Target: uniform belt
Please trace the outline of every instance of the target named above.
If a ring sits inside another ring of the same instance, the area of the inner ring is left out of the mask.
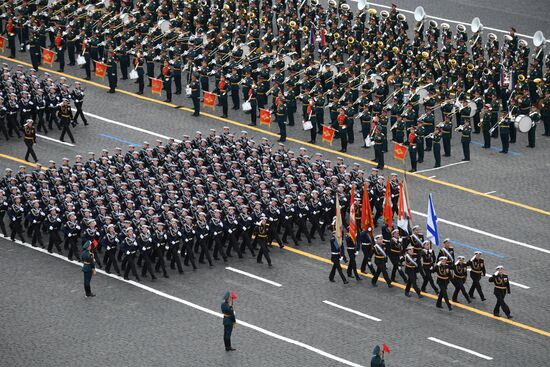
[[[471,272],[477,273],[481,273],[481,271],[477,270],[471,269]]]
[[[455,274],[456,279],[457,278],[461,278],[462,279],[466,277],[464,276],[463,276]]]
[[[500,289],[507,289],[507,287],[497,286],[495,284],[495,288]]]
[[[445,277],[438,275],[437,274],[438,279],[447,280],[448,278],[449,277]]]
[[[232,315],[231,314],[223,313],[224,316],[231,317]]]
[[[406,267],[408,268],[412,268],[413,269],[417,267],[413,265],[408,265],[407,263]]]
[[[332,252],[329,254],[334,255],[340,255],[340,253],[338,252]]]
[[[397,250],[391,249],[392,252],[399,253],[401,252],[401,250]]]
[[[386,256],[375,255],[375,258],[384,259],[385,257]]]

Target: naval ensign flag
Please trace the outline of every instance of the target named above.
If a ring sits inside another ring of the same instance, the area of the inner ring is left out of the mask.
[[[439,239],[437,225],[437,216],[433,204],[432,195],[430,192],[429,196],[428,207],[426,232],[427,236],[427,239],[438,246],[439,246]]]

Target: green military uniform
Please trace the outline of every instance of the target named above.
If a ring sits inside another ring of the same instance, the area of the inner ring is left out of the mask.
[[[464,127],[462,131],[461,141],[463,149],[463,152],[464,156],[463,161],[469,161],[470,159],[470,150],[471,134],[472,130],[470,126],[468,125],[469,126],[464,125]]]
[[[448,121],[445,121],[442,130],[443,148],[445,157],[450,157],[451,155],[451,143],[453,127],[452,128],[452,123],[449,119]]]
[[[509,118],[505,117],[499,124],[500,136],[502,144],[502,149],[499,153],[508,153],[509,146],[510,140],[509,141],[510,135],[510,127],[511,121]]]
[[[371,359],[371,367],[385,367],[385,363],[383,358],[379,355],[381,350],[379,346],[378,345],[374,347],[373,354],[373,355]]]
[[[81,254],[81,259],[83,263],[82,269],[84,276],[84,286],[86,297],[93,297],[96,295],[91,292],[91,285],[90,285],[92,277],[95,273],[95,262],[93,253],[88,249],[91,245],[91,241],[86,241],[83,246],[83,250]]]
[[[221,305],[221,310],[223,314],[224,336],[225,351],[231,351],[235,350],[231,345],[231,337],[233,328],[236,323],[236,319],[232,303],[232,301],[230,305],[229,301],[232,297],[230,292],[226,292],[224,296],[224,301]]]

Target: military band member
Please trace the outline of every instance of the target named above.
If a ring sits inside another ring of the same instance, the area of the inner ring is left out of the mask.
[[[286,142],[286,133],[287,113],[287,109],[282,99],[278,97],[275,100],[275,120],[279,128],[280,133],[280,137],[278,142]]]
[[[138,77],[137,78],[138,90],[137,94],[142,95],[144,91],[144,80],[145,72],[144,70],[145,58],[142,51],[138,51],[135,57],[133,62],[134,64],[134,69],[137,73]]]
[[[449,281],[449,277],[451,276],[451,272],[449,267],[447,263],[447,257],[441,256],[438,261],[434,268],[434,271],[437,275],[437,283],[439,287],[438,300],[437,298],[436,307],[442,308],[442,301],[444,299],[450,312],[453,309],[449,301],[447,292],[447,288]]]
[[[472,280],[472,284],[468,293],[471,299],[475,299],[474,292],[477,290],[482,302],[485,301],[484,294],[481,287],[480,281],[486,274],[486,272],[484,260],[481,256],[481,252],[476,251],[471,259],[467,262],[467,266],[471,267],[470,273],[470,277]]]
[[[471,130],[469,119],[464,119],[463,125],[463,128],[461,132],[461,140],[463,151],[464,157],[461,161],[470,161],[470,148],[471,136],[472,128]]]
[[[36,133],[35,129],[33,125],[33,119],[27,119],[24,128],[24,140],[27,150],[25,156],[25,161],[29,161],[29,156],[32,156],[35,162],[38,162],[38,159],[34,150],[33,146],[36,142]]]
[[[435,131],[433,134],[433,138],[429,140],[433,141],[432,142],[433,152],[435,163],[434,168],[437,168],[441,166],[441,147],[442,131],[441,127],[437,126],[436,128],[435,126]]]
[[[531,111],[528,116],[531,118],[532,122],[532,126],[528,132],[528,143],[527,147],[530,148],[535,148],[536,134],[536,128],[541,119],[541,115],[538,108],[534,107],[532,107]]]
[[[443,149],[445,158],[446,157],[450,157],[451,155],[451,145],[452,133],[453,129],[452,122],[450,116],[446,115],[445,114],[445,118],[444,123],[442,129]]]
[[[95,295],[91,290],[91,284],[92,276],[96,273],[95,266],[96,266],[94,256],[91,250],[92,246],[91,241],[87,241],[82,245],[83,250],[80,257],[82,259],[83,265],[82,269],[84,276],[84,285],[85,293],[86,297],[95,297]]]
[[[502,144],[502,148],[500,152],[505,154],[508,153],[509,146],[510,140],[510,127],[513,122],[509,119],[508,114],[507,112],[502,112],[502,116],[501,120],[498,125],[498,127],[500,131],[500,136]]]
[[[115,55],[113,51],[109,51],[108,56],[105,61],[106,67],[106,72],[108,79],[109,86],[109,90],[108,93],[115,93],[116,91],[118,81],[118,77],[116,59]]]
[[[512,317],[510,310],[504,299],[506,294],[510,294],[510,287],[508,275],[505,272],[503,266],[496,266],[496,272],[489,278],[489,282],[494,283],[494,294],[497,299],[497,302],[493,311],[493,316],[500,317],[500,309],[502,308],[508,319],[511,319]]]
[[[59,62],[59,72],[63,72],[64,71],[65,61],[65,52],[66,42],[62,35],[62,31],[58,31],[55,38],[55,48],[57,61]]]
[[[228,116],[228,102],[227,98],[228,98],[227,94],[229,86],[224,75],[222,75],[218,84],[219,101],[220,101],[222,107],[223,115],[222,113],[222,118],[227,118]]]
[[[490,148],[491,144],[491,136],[490,132],[492,120],[490,111],[491,105],[489,104],[484,104],[482,110],[480,114],[480,120],[479,124],[482,126],[480,127],[483,137],[484,143],[482,147],[486,149]]]
[[[405,271],[407,275],[407,282],[406,280],[405,296],[410,297],[409,293],[412,286],[419,298],[422,298],[421,292],[417,284],[417,272],[419,271],[421,264],[415,261],[414,248],[413,246],[409,245],[403,258],[403,262],[405,267]]]
[[[372,279],[372,285],[376,287],[378,278],[381,272],[389,288],[393,288],[392,282],[388,275],[386,268],[387,258],[388,257],[385,252],[383,248],[384,247],[383,240],[383,236],[378,234],[375,238],[375,243],[373,247],[374,262],[376,266],[376,270]]]
[[[192,98],[194,112],[192,116],[199,116],[200,114],[200,102],[201,88],[200,84],[197,79],[196,73],[192,73],[191,78],[190,89],[191,87],[191,100]]]
[[[166,92],[166,96],[167,96],[164,102],[170,103],[172,99],[172,86],[173,72],[172,68],[169,63],[166,59],[163,66],[161,70],[161,74],[158,77],[158,79],[161,79],[163,84],[163,88]]]

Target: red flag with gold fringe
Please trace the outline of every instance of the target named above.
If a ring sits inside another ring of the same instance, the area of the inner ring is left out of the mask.
[[[101,62],[97,61],[95,61],[95,68],[96,66],[95,72],[95,76],[102,78],[104,78],[106,75],[107,69],[107,65]]]
[[[162,95],[163,81],[160,79],[151,78],[151,88],[152,94],[155,94]]]
[[[323,125],[322,136],[322,141],[325,142],[326,140],[331,146],[334,138],[334,135],[336,130],[331,127],[327,125]]]
[[[210,92],[204,91],[203,99],[203,103],[204,107],[207,107],[214,108],[216,104],[216,94]]]
[[[407,147],[404,145],[398,143],[394,143],[394,159],[397,159],[403,161],[406,155],[407,151]]]
[[[54,61],[55,55],[54,51],[51,50],[46,48],[42,48],[43,53],[42,58],[42,62],[45,64],[52,65]]]
[[[270,125],[271,121],[271,113],[269,110],[265,109],[260,109],[260,125],[267,124],[265,125]]]

